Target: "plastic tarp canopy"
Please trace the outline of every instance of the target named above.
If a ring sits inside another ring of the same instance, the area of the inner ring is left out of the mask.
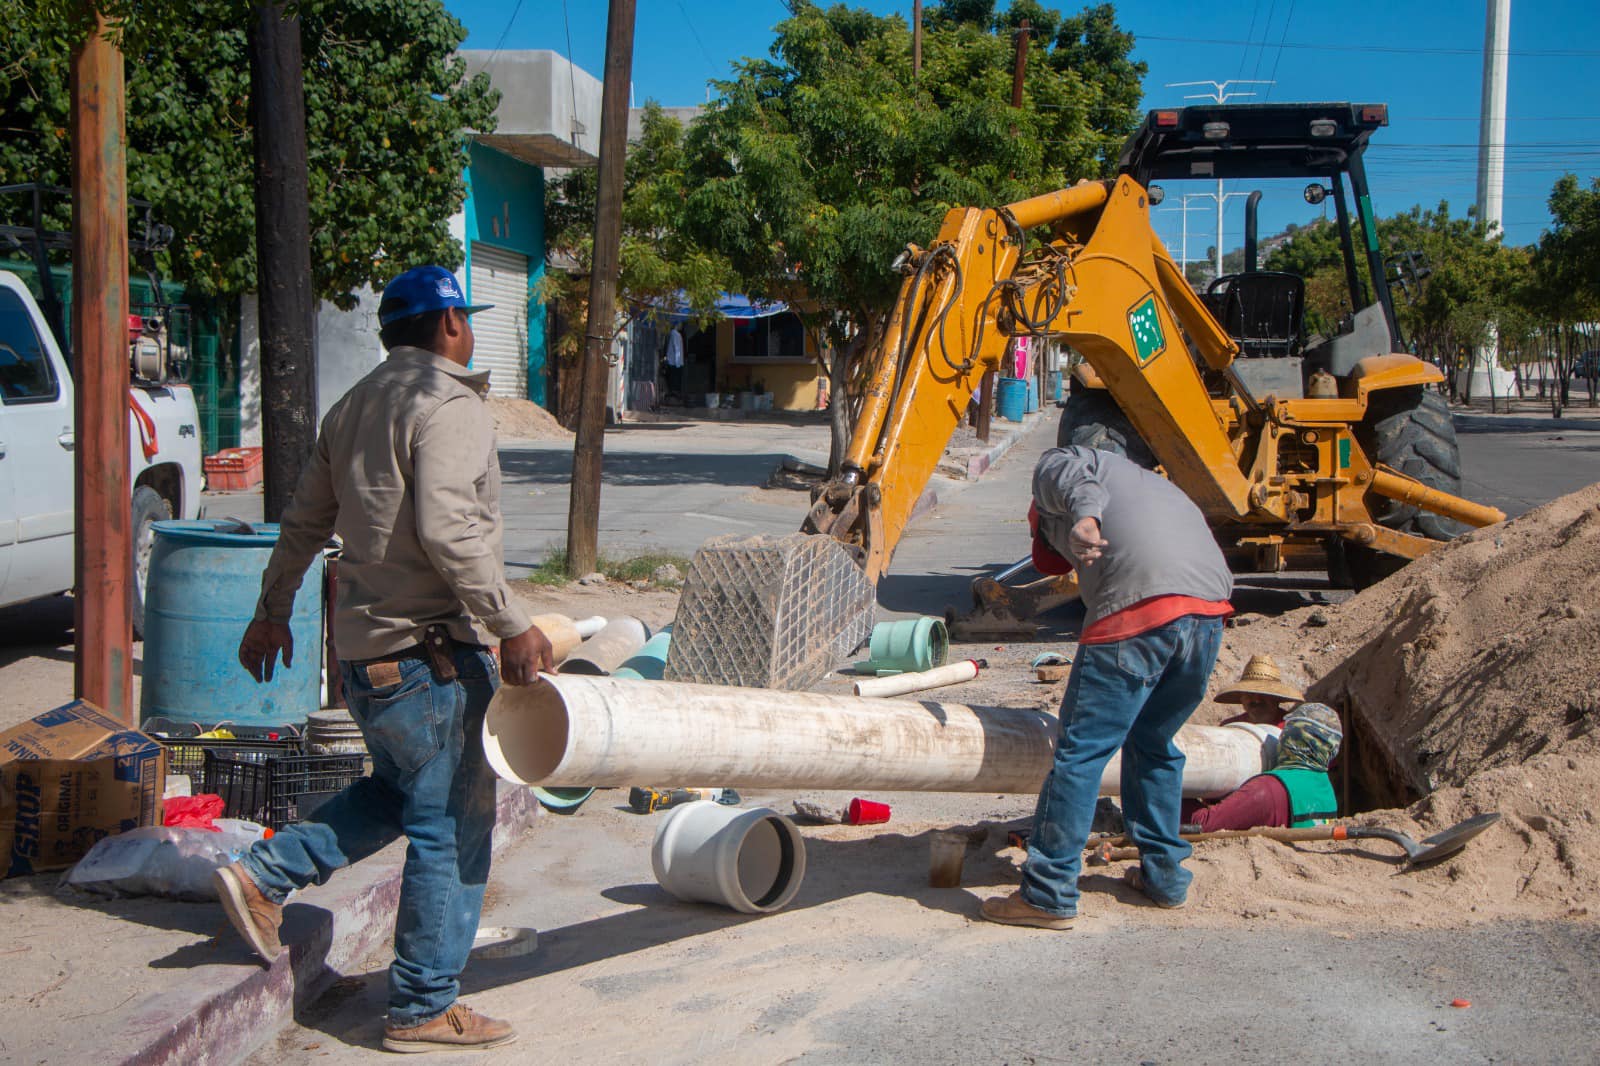
[[[717,302],[711,309],[721,316],[733,319],[747,319],[767,317],[785,313],[790,309],[784,302],[760,302],[740,294],[722,293]],[[679,323],[689,320],[694,314],[683,294],[679,293],[671,299],[654,304],[648,303],[640,305],[641,313],[671,323]]]

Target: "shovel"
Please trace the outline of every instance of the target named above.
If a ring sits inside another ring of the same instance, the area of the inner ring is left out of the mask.
[[[1402,832],[1378,827],[1334,825],[1293,829],[1272,827],[1206,832],[1184,832],[1183,839],[1193,842],[1244,837],[1263,837],[1283,842],[1372,839],[1383,839],[1399,845],[1406,855],[1405,866],[1415,867],[1436,862],[1458,852],[1471,840],[1500,819],[1498,811],[1476,816],[1417,842]],[[1094,864],[1138,857],[1138,849],[1130,847],[1113,847],[1112,844],[1127,844],[1126,836],[1098,844],[1090,858]]]

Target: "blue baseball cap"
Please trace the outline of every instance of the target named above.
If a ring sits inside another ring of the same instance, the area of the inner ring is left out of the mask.
[[[386,326],[397,320],[448,308],[460,308],[470,314],[487,309],[493,305],[468,305],[462,287],[453,273],[439,266],[428,265],[409,269],[392,280],[385,288],[380,305],[393,303],[390,309],[380,314],[380,326]]]

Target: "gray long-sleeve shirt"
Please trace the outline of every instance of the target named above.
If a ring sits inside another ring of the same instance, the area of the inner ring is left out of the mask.
[[[1085,629],[1101,619],[1155,596],[1182,595],[1214,602],[1226,601],[1232,592],[1231,573],[1200,510],[1170,481],[1120,456],[1081,446],[1046,450],[1036,467],[1033,483],[1034,501],[1040,517],[1039,531],[1049,544],[1074,564],[1087,614]],[[1084,517],[1096,517],[1107,545],[1100,558],[1087,566],[1070,550],[1071,527]]]
[[[314,453],[281,520],[280,535],[263,576],[256,618],[286,623],[307,566],[334,532],[343,540],[333,634],[341,660],[363,660],[387,655],[420,642],[424,626],[442,622],[459,641],[484,644],[518,635],[530,626],[529,616],[513,596],[504,575],[500,507],[500,473],[492,423],[481,399],[489,378],[421,348],[395,347],[387,360],[353,387],[325,417]]]

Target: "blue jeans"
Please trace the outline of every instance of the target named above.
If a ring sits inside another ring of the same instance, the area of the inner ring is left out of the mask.
[[[1080,646],[1060,712],[1061,730],[1051,771],[1041,791],[1022,875],[1021,897],[1033,906],[1062,917],[1076,915],[1082,851],[1088,839],[1104,767],[1121,748],[1121,794],[1126,831],[1140,852],[1145,891],[1156,900],[1174,904],[1184,900],[1192,875],[1181,865],[1193,849],[1180,838],[1180,806],[1184,757],[1172,739],[1204,697],[1221,641],[1223,620],[1190,615],[1145,633],[1113,643]]]
[[[280,904],[294,889],[327,882],[334,871],[372,854],[404,834],[408,839],[394,937],[395,960],[389,971],[388,1019],[395,1026],[412,1026],[440,1015],[457,999],[460,975],[476,935],[491,858],[491,837],[495,820],[495,777],[483,754],[480,731],[487,706],[499,683],[495,661],[485,651],[460,647],[454,656],[459,678],[446,684],[435,680],[424,658],[399,660],[400,683],[374,688],[365,665],[340,662],[348,705],[363,734],[372,760],[372,773],[320,805],[308,820],[286,826],[270,839],[256,843],[240,862],[265,896]]]

